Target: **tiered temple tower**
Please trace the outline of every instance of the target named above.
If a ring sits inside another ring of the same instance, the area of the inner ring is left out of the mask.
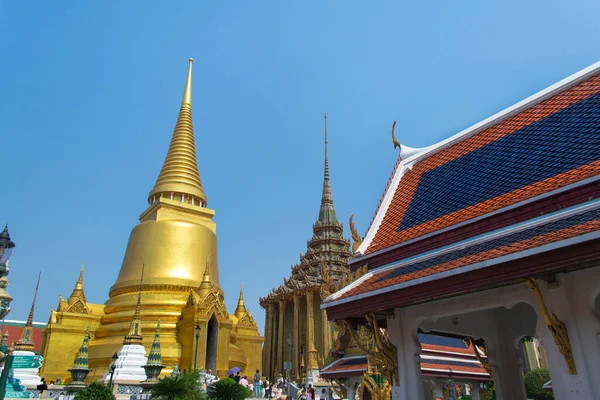
[[[238,337],[237,318],[229,314],[224,304],[224,294],[220,286],[217,253],[216,224],[212,219],[216,211],[207,208],[207,197],[203,189],[197,164],[192,115],[192,60],[191,58],[179,114],[165,161],[154,186],[147,197],[148,207],[140,216],[140,222],[132,231],[120,271],[115,283],[110,289],[109,298],[101,309],[94,308],[82,298],[83,309],[61,299],[58,311],[53,311],[47,330],[45,352],[50,354],[54,351],[75,355],[89,321],[91,338],[89,349],[89,366],[92,371],[87,380],[99,379],[110,363],[112,354],[120,349],[135,312],[138,294],[141,269],[144,264],[143,299],[140,312],[140,327],[142,332],[152,332],[159,319],[161,324],[160,334],[162,358],[165,367],[163,374],[169,373],[174,365],[179,365],[181,369],[188,369],[196,358],[199,367],[204,366],[223,376],[232,365],[249,371],[261,367],[260,348],[263,340],[257,329],[245,330]],[[76,311],[87,311],[86,318],[79,318],[73,339],[63,334],[61,341],[52,339],[52,333],[64,328],[72,329],[61,320],[61,312],[69,318]],[[71,366],[58,359],[53,371],[64,370],[64,377]],[[142,341],[146,350],[151,348],[153,335],[144,335]],[[198,323],[201,329],[200,340],[195,348],[195,328]],[[94,324],[96,318],[100,319],[100,326]]]
[[[343,237],[343,226],[337,219],[332,196],[329,173],[328,150],[327,113],[325,115],[325,149],[323,187],[318,219],[313,226],[313,236],[307,243],[307,250],[300,258],[300,263],[292,266],[290,279],[284,278],[284,283],[271,291],[269,295],[260,299],[261,306],[266,310],[265,327],[265,345],[263,349],[263,367],[265,376],[275,376],[280,373],[284,373],[284,362],[291,361],[291,376],[295,378],[307,375],[312,378],[317,374],[332,346],[333,328],[327,320],[325,311],[320,310],[321,299],[329,293],[328,289],[340,282],[350,274],[347,263],[352,256],[349,241]]]

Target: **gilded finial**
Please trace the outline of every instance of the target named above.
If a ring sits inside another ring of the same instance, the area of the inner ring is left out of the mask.
[[[125,336],[123,344],[126,345],[142,345],[142,338],[143,340],[141,329],[141,298],[143,285],[143,281],[145,265],[143,263],[142,268],[138,296],[133,318],[130,324],[130,327],[127,335]]]
[[[184,95],[182,101],[182,105],[187,104],[191,106],[192,102],[192,94],[191,90],[192,84],[192,70],[193,58],[189,58],[189,64],[187,78],[184,90]]]
[[[400,148],[401,150],[401,145],[399,141],[396,139],[395,132],[396,121],[394,120],[392,128],[392,140],[394,145],[394,149],[396,148]]]
[[[165,161],[155,184],[148,197],[149,204],[153,204],[157,198],[165,197],[179,200],[183,202],[206,207],[207,199],[202,187],[200,176],[197,164],[193,125],[192,120],[192,67],[193,59],[190,58],[185,86],[180,111]]]
[[[353,248],[353,253],[356,253],[359,247],[362,243],[362,238],[359,234],[356,228],[353,219],[355,214],[351,214],[349,222],[349,226],[351,231],[353,241],[352,250]]]
[[[237,306],[234,315],[239,319],[244,316],[247,312],[243,296],[242,286],[242,282],[240,282],[240,293]]]

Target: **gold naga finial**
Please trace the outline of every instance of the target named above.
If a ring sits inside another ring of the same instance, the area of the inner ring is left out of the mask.
[[[352,236],[353,242],[352,249],[354,254],[355,253],[356,253],[359,247],[362,243],[362,238],[359,234],[355,226],[353,219],[355,214],[351,214],[349,221],[349,224]]]
[[[554,312],[550,313],[545,304],[545,302],[536,280],[532,276],[524,281],[532,291],[538,302],[539,307],[545,322],[552,335],[557,346],[560,352],[563,356],[566,362],[570,375],[578,374],[573,356],[567,328],[565,324],[556,316]]]
[[[397,139],[395,135],[395,131],[396,121],[394,120],[392,128],[392,140],[394,145],[394,149],[396,148],[400,148],[401,150],[401,145],[399,141]]]

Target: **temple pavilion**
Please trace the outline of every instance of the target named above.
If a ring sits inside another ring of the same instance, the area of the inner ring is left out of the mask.
[[[327,116],[325,113],[325,149],[323,187],[318,219],[313,225],[313,236],[307,243],[307,251],[300,256],[300,262],[292,266],[290,277],[284,279],[282,284],[260,299],[260,306],[266,310],[265,327],[265,343],[263,349],[263,375],[275,377],[288,371],[291,373],[290,377],[295,379],[307,376],[309,381],[318,375],[319,368],[323,366],[328,354],[331,350],[334,327],[328,322],[326,311],[319,308],[323,298],[330,294],[329,288],[333,285],[339,285],[349,272],[348,262],[352,256],[350,249],[350,241],[343,237],[343,226],[337,219],[332,196],[329,173],[328,149]]]
[[[476,357],[489,369],[498,400],[526,400],[518,342],[524,337],[535,337],[543,346],[556,400],[592,400],[600,397],[600,198],[600,62],[577,73],[435,145],[416,150],[400,144],[391,130],[395,146],[400,148],[398,159],[364,238],[350,262],[354,280],[325,299],[321,306],[329,318],[355,332],[367,329],[374,338],[374,347],[365,353],[391,385],[391,398],[401,400],[433,399],[434,394],[423,384],[428,348],[419,341],[423,334],[465,338],[477,350]],[[471,398],[479,399],[478,391]]]

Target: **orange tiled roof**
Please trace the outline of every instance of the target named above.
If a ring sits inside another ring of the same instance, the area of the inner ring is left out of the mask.
[[[535,226],[521,224],[522,229],[514,232],[507,229],[503,229],[495,235],[487,235],[489,239],[484,237],[463,245],[459,244],[438,255],[434,255],[427,259],[417,259],[412,263],[408,261],[396,267],[378,269],[373,271],[371,275],[353,285],[346,288],[334,295],[335,300],[343,299],[385,288],[389,288],[394,285],[485,261],[564,240],[600,230],[600,201],[593,201],[588,205],[596,208],[572,214],[576,209],[569,209],[562,212],[565,216],[563,218],[548,216]],[[583,208],[579,205],[577,209]]]
[[[395,190],[379,227],[371,226],[377,230],[364,253],[368,254],[471,219],[600,174],[600,155],[597,130],[600,126],[600,75],[595,75],[555,95],[446,148],[440,150],[414,164],[411,170],[406,171],[395,188],[388,183],[388,190]],[[470,186],[481,185],[497,171],[496,179],[488,185],[499,185],[512,174],[523,178],[523,185],[506,186],[512,190],[485,198],[473,205],[467,200],[458,198],[464,190],[469,190]],[[552,167],[553,160],[560,162],[565,150],[588,153],[587,157],[581,159],[581,165],[574,163],[565,166],[565,170],[555,169],[560,172],[549,176],[535,167]],[[542,159],[543,165],[527,164],[528,160],[535,155],[536,148],[520,149],[508,143],[519,135],[527,140],[521,141],[527,146],[537,143],[539,148],[551,147],[556,140],[555,152]],[[496,154],[489,151],[487,155],[482,154],[492,147],[507,149],[507,153]],[[477,171],[453,168],[469,162]],[[446,192],[435,186],[442,181],[447,184]],[[525,179],[532,169],[538,172],[529,179]],[[577,118],[584,118],[587,125],[579,124]],[[462,175],[467,175],[463,181],[459,179]],[[448,204],[454,201],[457,197],[456,205]],[[478,156],[482,163],[476,164]],[[448,210],[440,215],[439,210]],[[588,154],[596,148],[595,154]]]

